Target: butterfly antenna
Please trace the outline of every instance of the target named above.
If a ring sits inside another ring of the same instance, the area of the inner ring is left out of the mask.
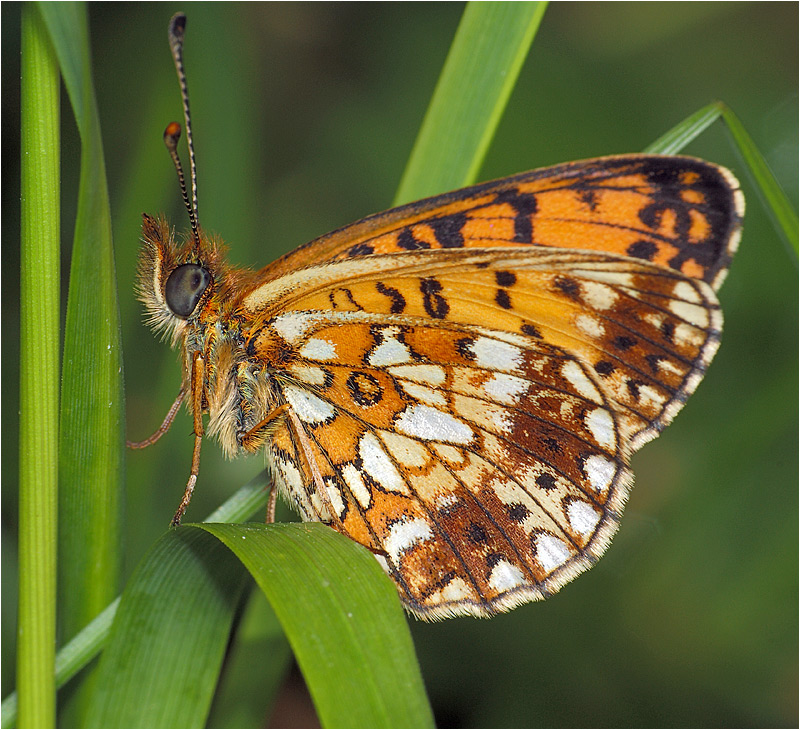
[[[199,248],[197,185],[197,180],[187,82],[184,69],[182,52],[186,21],[186,16],[182,13],[177,13],[170,19],[168,34],[170,47],[175,65],[179,82],[183,107],[187,143],[189,152],[190,174],[192,197],[190,203],[182,167],[177,152],[177,144],[180,137],[181,129],[179,124],[175,122],[170,123],[164,133],[164,140],[176,169],[185,205],[189,216],[195,248]]]

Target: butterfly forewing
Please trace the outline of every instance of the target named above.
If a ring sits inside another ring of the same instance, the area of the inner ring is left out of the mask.
[[[535,245],[615,252],[662,264],[719,288],[736,247],[744,202],[735,179],[727,170],[694,158],[632,155],[573,162],[533,171],[419,201],[369,217],[324,236],[293,251],[262,271],[271,278],[320,261],[374,254],[445,248],[485,248],[514,245]]]

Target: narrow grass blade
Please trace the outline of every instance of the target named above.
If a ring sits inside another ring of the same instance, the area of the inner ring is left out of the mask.
[[[97,656],[107,643],[111,627],[120,601],[118,596],[105,609],[58,651],[55,661],[56,675],[56,688],[61,688],[92,660]],[[247,484],[242,487],[228,500],[210,515],[207,521],[220,522],[224,521],[237,522],[243,521],[265,507],[268,497],[269,475],[263,471]],[[18,707],[17,692],[12,692],[3,700],[0,718],[1,727],[10,727],[16,722]]]
[[[119,543],[123,452],[123,399],[121,383],[121,358],[109,205],[99,119],[92,80],[86,7],[72,3],[44,3],[39,5],[56,51],[81,138],[81,168],[68,297],[62,376],[59,513],[59,553],[60,627],[63,635],[72,636],[114,599],[118,589],[121,556]],[[80,714],[69,721],[80,723]]]
[[[512,90],[546,7],[544,2],[497,3],[474,2],[468,3],[446,61],[394,201],[396,205],[464,186],[474,181]]]
[[[721,117],[721,105],[717,102],[702,108],[678,124],[647,147],[644,151],[649,154],[662,154],[666,155],[677,154],[696,138],[715,121]]]
[[[198,525],[224,542],[243,562],[269,600],[284,629],[308,685],[323,727],[432,727],[433,720],[418,667],[410,634],[394,586],[369,552],[321,523],[292,524]]]
[[[58,459],[58,417],[60,301],[60,149],[59,74],[55,55],[37,6],[29,3],[22,12],[21,180],[20,385],[19,588],[17,677],[22,725],[30,727],[49,727],[55,724],[55,694],[54,671],[56,627],[56,574]]]
[[[87,721],[88,727],[200,727],[204,726],[218,678],[236,607],[247,578],[246,572],[234,555],[217,540],[200,530],[184,527],[164,534],[140,563],[124,591],[107,646],[99,663],[96,694]]]
[[[798,250],[798,216],[754,142],[734,112],[722,102],[714,102],[692,114],[646,148],[644,152],[658,154],[676,154],[680,152],[715,121],[721,118],[724,123],[754,180],[757,189],[779,232],[796,254]]]
[[[798,216],[787,197],[781,188],[763,156],[733,111],[725,105],[721,105],[723,118],[738,150],[744,159],[756,184],[758,190],[776,226],[796,254],[798,253]]]

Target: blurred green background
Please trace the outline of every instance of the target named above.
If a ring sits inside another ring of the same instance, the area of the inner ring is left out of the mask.
[[[424,678],[440,726],[796,726],[798,717],[797,263],[777,234],[722,126],[714,125],[687,152],[729,166],[741,179],[747,200],[744,237],[721,296],[727,323],[722,347],[701,387],[669,430],[632,460],[637,480],[619,534],[598,566],[545,603],[528,605],[490,621],[455,619],[429,626],[411,620]],[[188,14],[186,55],[199,169],[199,206],[202,225],[227,239],[234,263],[259,267],[302,242],[389,205],[463,9],[461,4],[260,4],[90,3],[90,24],[112,208],[124,346],[129,437],[141,440],[159,425],[181,382],[176,356],[145,327],[133,291],[141,212],[165,212],[179,229],[187,223],[161,134],[167,121],[180,118],[180,103],[166,40],[166,23],[174,11]],[[798,197],[797,3],[753,3],[554,3],[548,10],[480,176],[484,180],[573,159],[640,150],[686,116],[716,98],[725,101],[739,115],[792,200]],[[13,688],[16,541],[19,174],[19,4],[2,3],[3,167],[2,363],[3,696]],[[127,457],[126,572],[166,527],[184,486],[191,456],[190,420],[184,412],[158,445]],[[204,448],[199,486],[187,518],[200,519],[262,468],[260,457],[225,462],[211,441]],[[64,93],[63,169],[65,276],[74,219],[79,146]],[[260,675],[254,670],[240,693],[258,702]]]

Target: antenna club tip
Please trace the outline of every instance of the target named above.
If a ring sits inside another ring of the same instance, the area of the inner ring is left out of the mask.
[[[169,24],[169,33],[170,37],[174,37],[180,40],[183,39],[186,23],[186,15],[180,11],[171,17]]]
[[[181,127],[179,123],[173,121],[169,123],[165,129],[163,136],[164,141],[167,147],[172,150],[176,149],[179,140],[181,135]]]

